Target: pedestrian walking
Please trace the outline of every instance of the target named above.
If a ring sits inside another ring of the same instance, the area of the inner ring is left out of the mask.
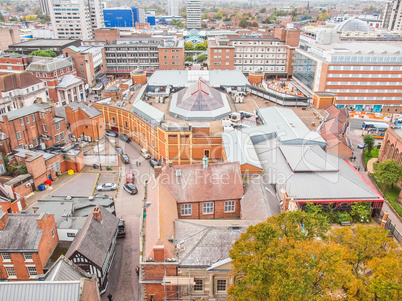
[[[360,165],[359,165],[357,170],[360,171],[361,167]]]
[[[139,159],[138,164],[139,162],[139,166],[141,166],[141,161]]]
[[[138,168],[138,161],[136,161],[136,165]]]
[[[112,301],[112,295],[110,293],[107,297],[109,301]]]
[[[139,267],[137,266],[135,270],[136,270],[136,273],[138,277],[139,275]]]

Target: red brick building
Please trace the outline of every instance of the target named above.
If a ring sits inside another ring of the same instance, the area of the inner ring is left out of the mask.
[[[378,158],[379,158],[380,163],[381,162],[388,159],[395,159],[397,163],[401,165],[402,163],[402,129],[395,129],[389,128],[386,133],[383,141],[382,142],[381,147]]]
[[[106,65],[104,46],[79,46],[81,47],[70,46],[63,50],[63,55],[66,57],[73,57],[74,67],[77,72],[77,76],[78,76],[84,79],[85,83],[92,87],[96,85],[96,76],[100,74],[106,72]]]
[[[58,243],[58,236],[54,216],[46,214],[10,214],[6,212],[1,212],[0,215],[0,279],[9,281],[18,280],[31,280],[35,279],[36,275],[45,274],[43,269]]]
[[[73,140],[80,138],[85,141],[93,141],[97,140],[105,134],[104,124],[104,120],[101,112],[94,106],[86,106],[85,104],[73,102],[65,107],[67,121],[70,126],[71,135]]]
[[[28,55],[9,53],[5,53],[1,55],[0,56],[0,69],[11,70],[20,70],[22,71],[27,69],[32,60],[32,56]]]
[[[158,47],[159,55],[159,70],[184,70],[184,44],[183,40],[165,40],[163,46]]]
[[[63,101],[63,98],[58,91],[58,86],[65,76],[68,75],[77,76],[76,70],[73,66],[72,60],[67,58],[35,58],[26,70],[31,73],[36,77],[42,81],[45,82],[49,92],[49,98],[58,105]],[[83,81],[79,92],[74,93],[75,96],[84,93]],[[68,98],[66,95],[64,99]],[[74,99],[70,100],[74,102]],[[77,102],[79,99],[77,97]]]
[[[0,116],[0,130],[2,134],[0,136],[0,152],[9,153],[15,148],[20,147],[27,149],[33,148],[43,144],[46,148],[56,144],[68,141],[66,130],[66,122],[64,118],[56,116],[54,107],[47,104],[33,104],[33,105],[17,110],[12,111]]]
[[[234,70],[235,54],[235,47],[231,45],[225,44],[224,40],[222,43],[218,42],[215,38],[209,38],[208,41],[208,50],[207,48],[208,56],[208,62],[210,70]]]

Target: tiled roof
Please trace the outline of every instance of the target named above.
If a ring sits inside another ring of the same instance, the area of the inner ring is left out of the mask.
[[[14,252],[33,251],[37,251],[39,246],[40,241],[42,236],[43,230],[38,228],[37,221],[38,218],[41,219],[41,214],[8,214],[9,218],[4,230],[0,230],[0,248],[1,252]]]
[[[329,114],[329,118],[328,116],[327,120],[334,118],[336,118],[342,123],[346,123],[348,118],[348,114],[346,110],[347,109],[340,109],[334,105],[332,105],[328,107],[324,110]]]
[[[65,257],[69,258],[77,251],[93,262],[99,267],[102,267],[108,254],[110,246],[116,235],[119,219],[101,206],[98,205],[94,208],[100,208],[102,218],[102,222],[100,222],[94,218],[92,211],[88,216],[85,225],[78,233],[67,252]]]
[[[66,106],[72,109],[72,111],[80,110],[84,112],[88,117],[93,118],[98,116],[102,114],[101,113],[95,106],[88,106],[83,103],[79,102],[71,102]]]
[[[338,136],[342,133],[343,129],[343,125],[337,118],[333,118],[324,122],[320,130],[322,134],[324,132]]]
[[[52,106],[48,104],[43,103],[39,104],[33,104],[29,106],[19,109],[11,111],[3,115],[6,115],[10,121],[16,119],[35,113],[40,112],[45,112],[45,110],[51,108]],[[3,120],[3,118],[1,114],[0,116],[0,122],[4,121]]]
[[[239,162],[221,163],[209,164],[207,168],[203,168],[203,166],[195,164],[191,165],[183,165],[175,167],[164,167],[159,177],[161,181],[178,203],[184,203],[208,201],[223,200],[233,200],[240,199],[243,195],[243,186]]]
[[[67,58],[46,58],[46,59],[35,61],[30,64],[26,70],[30,72],[52,72],[68,67],[72,67],[73,65],[71,61]]]
[[[5,92],[23,88],[30,87],[33,85],[41,83],[42,81],[35,77],[35,76],[28,72],[15,73],[7,72],[0,72],[0,91]]]

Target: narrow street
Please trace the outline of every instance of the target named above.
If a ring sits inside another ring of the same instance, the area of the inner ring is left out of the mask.
[[[108,301],[107,295],[112,294],[112,301],[126,301],[139,300],[139,290],[138,277],[134,269],[139,265],[139,226],[141,213],[142,201],[144,197],[144,188],[145,182],[153,171],[147,160],[140,155],[136,145],[132,142],[128,144],[116,138],[122,150],[130,157],[130,164],[122,164],[120,185],[115,202],[116,216],[124,218],[126,231],[126,237],[118,239],[116,247],[116,252],[109,274],[109,283],[107,291],[102,296],[102,300]],[[132,196],[123,189],[127,173],[133,173],[135,177],[135,184],[138,190],[138,194]],[[137,167],[136,162],[141,161],[141,165]]]

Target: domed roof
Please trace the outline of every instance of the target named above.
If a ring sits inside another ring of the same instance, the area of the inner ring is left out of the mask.
[[[357,19],[349,19],[335,26],[334,30],[338,32],[355,31],[367,32],[370,31],[370,26],[364,21]]]

